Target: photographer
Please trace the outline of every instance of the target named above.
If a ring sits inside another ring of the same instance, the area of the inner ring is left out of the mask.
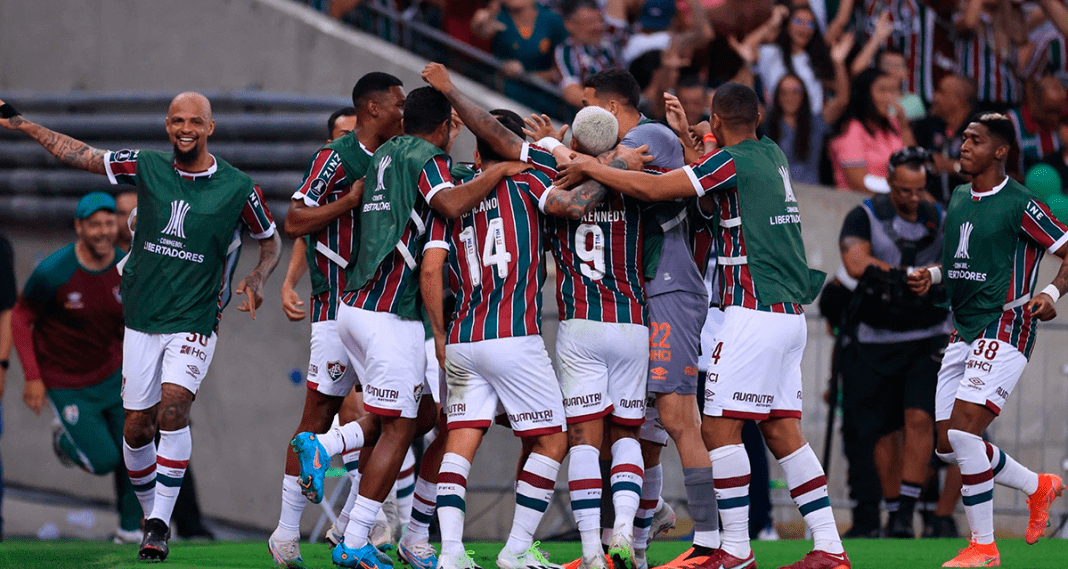
[[[891,514],[888,534],[893,537],[914,537],[913,514],[917,497],[929,476],[929,464],[934,442],[934,400],[939,363],[951,330],[946,310],[936,305],[940,290],[919,299],[906,287],[906,276],[912,267],[939,263],[942,254],[944,210],[926,198],[927,166],[931,159],[926,149],[908,146],[890,156],[888,174],[889,193],[872,197],[847,214],[839,239],[844,271],[858,282],[845,315],[839,365],[843,387],[843,438],[849,465],[848,481],[855,501],[853,537],[878,537],[880,528],[879,499],[884,497]]]

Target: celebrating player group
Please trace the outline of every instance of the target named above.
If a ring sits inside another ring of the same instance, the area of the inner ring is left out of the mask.
[[[679,454],[694,531],[692,545],[663,567],[674,569],[739,569],[757,566],[749,541],[750,462],[740,436],[744,422],[753,419],[784,472],[790,492],[815,542],[812,550],[789,569],[851,568],[836,526],[822,466],[802,434],[802,358],[808,333],[802,308],[817,297],[826,275],[808,267],[788,161],[775,143],[755,133],[760,117],[757,94],[733,82],[717,89],[708,121],[690,129],[680,102],[668,95],[668,127],[640,114],[638,83],[621,69],[597,73],[584,81],[583,108],[570,126],[570,147],[545,117],[482,110],[455,87],[443,65],[430,63],[422,73],[427,85],[407,93],[397,77],[374,71],[355,82],[352,108],[334,113],[329,141],[312,157],[302,185],[294,192],[283,230],[297,240],[282,289],[283,309],[293,321],[307,316],[293,287],[307,271],[312,281],[310,357],[304,410],[287,455],[278,524],[267,545],[276,563],[302,568],[299,525],[307,501],[320,502],[331,456],[342,455],[353,488],[328,537],[336,566],[381,569],[392,564],[386,548],[415,569],[476,569],[463,543],[467,481],[485,431],[498,422],[520,437],[513,524],[496,562],[499,569],[556,569],[533,541],[566,457],[570,504],[582,540],[582,554],[567,569],[646,569],[650,537],[674,525],[674,514],[662,498],[661,450],[671,438]],[[169,519],[192,449],[188,413],[215,353],[218,328],[243,224],[260,243],[259,264],[235,289],[254,320],[264,282],[279,262],[279,236],[254,181],[206,149],[214,124],[206,97],[185,92],[171,102],[165,125],[175,152],[97,149],[33,123],[0,100],[0,126],[25,132],[65,164],[137,186],[138,205],[131,253],[119,264],[125,333],[122,362],[123,459],[146,518],[139,559],[161,562],[168,556]],[[1016,142],[1011,120],[1001,114],[975,116],[965,132],[960,167],[973,181],[956,189],[947,214],[944,265],[916,268],[908,278],[916,295],[944,280],[957,329],[942,365],[937,391],[938,457],[960,466],[971,540],[945,567],[993,566],[1001,562],[993,537],[992,485],[996,482],[1027,493],[1030,512],[1026,541],[1034,544],[1046,529],[1050,506],[1065,488],[1058,476],[1034,473],[980,437],[1010,396],[1031,352],[1038,322],[1054,318],[1057,298],[1068,290],[1068,230],[1042,201],[1005,175],[1005,163]],[[553,363],[540,333],[547,250],[555,262],[560,324]],[[477,137],[473,168],[453,162],[450,146],[464,126]],[[1037,292],[1037,267],[1046,250],[1063,261],[1054,283]],[[411,445],[418,436],[429,442],[416,473]],[[441,532],[440,551],[429,543],[429,528],[436,512]],[[694,245],[699,229],[713,236],[709,252]],[[701,353],[702,330],[714,341]],[[698,369],[709,370],[698,394]]]

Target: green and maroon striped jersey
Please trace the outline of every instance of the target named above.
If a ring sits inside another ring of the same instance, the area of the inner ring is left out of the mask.
[[[1014,105],[1022,99],[1022,88],[1016,74],[1014,62],[1002,57],[995,46],[993,21],[989,15],[982,13],[976,32],[971,34],[958,34],[956,41],[957,74],[974,80],[978,89],[977,96],[980,102]],[[954,15],[955,20],[961,19],[962,13]]]

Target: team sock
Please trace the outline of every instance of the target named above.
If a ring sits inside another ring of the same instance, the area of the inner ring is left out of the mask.
[[[136,496],[144,513],[151,513],[154,505],[156,480],[156,447],[154,442],[150,442],[145,446],[135,449],[130,446],[123,438],[123,450],[124,462]]]
[[[973,541],[980,544],[993,544],[993,474],[984,443],[979,436],[951,428],[947,434],[950,443],[956,455],[962,478],[962,500],[970,527]]]
[[[897,512],[900,506],[900,496],[896,498],[884,498],[884,506],[887,512],[891,514]]]
[[[302,495],[297,475],[285,475],[282,484],[282,496],[280,517],[274,535],[283,540],[299,539],[300,522],[303,510],[308,502],[306,498]]]
[[[900,487],[899,504],[898,511],[905,516],[910,524],[914,513],[916,504],[923,490],[922,484],[903,480]]]
[[[516,486],[516,504],[512,527],[505,545],[506,549],[515,554],[521,554],[532,546],[534,534],[551,501],[560,463],[541,454],[531,453],[519,475]]]
[[[416,481],[414,487],[412,508],[405,536],[405,543],[417,543],[429,541],[429,527],[432,521],[435,510],[435,506],[437,495],[437,485],[426,480],[420,476]]]
[[[396,494],[397,511],[401,529],[407,527],[411,516],[415,486],[415,456],[410,446],[402,464],[401,470],[394,485],[394,490]],[[399,539],[400,536],[395,536]]]
[[[791,496],[812,533],[815,549],[834,554],[840,554],[844,552],[828,496],[826,477],[824,471],[811,447],[807,444],[779,461],[785,473]]]
[[[621,438],[612,445],[612,467],[610,473],[610,479],[612,491],[612,501],[615,513],[614,534],[623,534],[633,539],[634,529],[634,521],[640,500],[643,478],[643,462],[640,445],[637,439],[631,438]]]
[[[377,514],[381,509],[383,503],[361,495],[358,495],[349,514],[349,521],[345,530],[344,541],[345,546],[350,549],[358,549],[367,545],[370,532],[375,523]]]
[[[602,494],[602,480],[598,457],[599,451],[591,445],[575,445],[569,451],[569,462],[568,475],[571,506],[581,538],[583,557],[595,557],[601,555],[600,530],[600,513]]]
[[[189,426],[175,431],[160,431],[160,441],[157,453],[156,495],[151,514],[145,519],[159,519],[169,525],[170,520],[191,455],[192,443]]]
[[[346,451],[359,449],[364,446],[364,434],[361,426],[356,420],[343,425],[332,428],[325,433],[317,435],[319,441],[330,456],[341,454]]]
[[[645,468],[640,501],[634,523],[634,548],[639,549],[647,549],[649,544],[652,519],[658,504],[663,485],[663,469],[661,463],[657,465]]]
[[[345,467],[347,476],[350,482],[350,489],[344,506],[338,516],[335,526],[338,531],[343,534],[349,521],[349,515],[358,495],[361,474],[359,471],[359,461],[362,449],[356,449],[342,454],[342,459]]]
[[[465,552],[462,541],[466,509],[465,499],[467,479],[471,466],[470,462],[459,454],[447,453],[443,456],[438,476],[436,504],[441,534],[441,555],[463,555]]]
[[[688,508],[694,523],[694,534],[693,543],[695,547],[704,547],[716,550],[720,545],[719,519],[714,482],[713,469],[710,467],[684,468],[684,481],[688,502]]]
[[[722,549],[732,556],[744,559],[749,557],[751,550],[749,539],[749,489],[751,474],[751,465],[743,444],[734,444],[713,449],[709,454],[715,479],[714,484],[719,513],[722,523]]]
[[[1020,490],[1030,496],[1037,491],[1039,483],[1039,475],[1023,466],[1002,450],[989,442],[984,442],[988,459],[991,464],[994,482],[1008,487]]]

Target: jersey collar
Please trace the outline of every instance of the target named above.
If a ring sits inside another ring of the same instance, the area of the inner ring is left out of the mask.
[[[218,163],[214,156],[210,155],[212,159],[212,164],[207,170],[199,172],[187,172],[180,169],[174,163],[174,168],[176,173],[183,178],[190,180],[209,179],[215,174],[218,168]]]
[[[1007,175],[1004,180],[990,190],[982,192],[976,192],[973,186],[970,190],[973,200],[978,200],[990,197],[996,194],[1007,185],[1009,178]]]

